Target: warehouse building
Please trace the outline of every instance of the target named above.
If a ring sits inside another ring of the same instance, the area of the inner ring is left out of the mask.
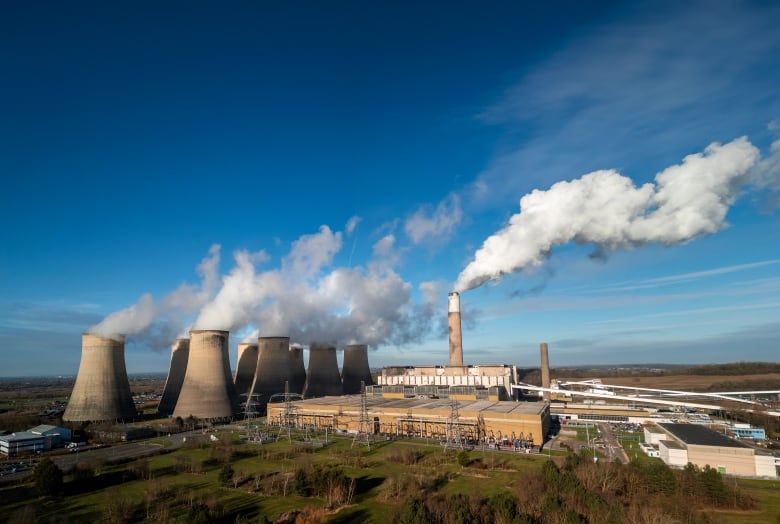
[[[699,424],[662,423],[657,426],[666,433],[666,438],[657,438],[654,431],[650,433],[658,441],[660,457],[667,465],[681,467],[690,463],[702,468],[708,466],[724,474],[743,476],[776,477],[776,473],[774,457],[760,452],[749,446]]]

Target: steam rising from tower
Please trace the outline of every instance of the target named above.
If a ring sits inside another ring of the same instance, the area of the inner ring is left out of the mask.
[[[459,293],[455,292],[448,293],[448,314],[449,336],[449,348],[450,366],[463,366],[463,355],[462,338],[461,323],[460,302]]]
[[[67,406],[63,415],[63,420],[69,422],[103,421],[112,420],[129,420],[135,417],[136,413],[127,376],[124,354],[124,335],[118,335],[113,338],[103,337],[84,332],[82,336],[82,354],[78,374]]]
[[[336,348],[330,345],[325,345],[310,343],[309,363],[305,387],[303,393],[305,397],[337,396],[343,394],[343,388],[339,371],[336,352]]]
[[[498,280],[504,274],[522,270],[527,267],[540,265],[555,246],[571,242],[594,245],[601,251],[632,248],[651,243],[673,245],[687,242],[698,236],[715,233],[724,227],[726,214],[741,190],[750,180],[751,169],[758,164],[760,152],[743,136],[724,145],[712,143],[702,153],[686,156],[681,164],[669,167],[656,175],[655,182],[636,187],[632,180],[613,170],[594,171],[575,180],[558,182],[546,191],[535,190],[520,199],[520,212],[511,217],[506,227],[487,238],[458,278],[454,289],[462,291],[476,287],[489,280]]]
[[[368,349],[367,345],[362,344],[360,345],[348,345],[344,347],[344,355],[342,375],[343,390],[344,394],[357,394],[361,393],[361,381],[366,385],[374,385],[369,366],[368,357]]]
[[[177,339],[172,346],[171,360],[170,367],[161,399],[158,408],[158,413],[165,416],[172,415],[179,397],[186,373],[189,353],[189,339]]]
[[[238,399],[231,376],[228,349],[229,332],[216,330],[192,330],[190,334],[189,358],[183,385],[173,415],[184,418],[192,416],[203,419],[222,419],[234,417],[238,410]]]

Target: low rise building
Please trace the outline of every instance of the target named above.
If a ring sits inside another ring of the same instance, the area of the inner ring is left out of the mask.
[[[716,469],[721,473],[742,476],[776,477],[776,473],[773,456],[759,452],[750,446],[698,424],[663,423],[658,425],[667,435],[666,439],[658,441],[660,458],[670,466],[683,466],[690,463],[702,468],[706,466]]]
[[[45,449],[46,437],[38,434],[27,431],[22,431],[0,436],[0,453],[9,457],[39,452]]]

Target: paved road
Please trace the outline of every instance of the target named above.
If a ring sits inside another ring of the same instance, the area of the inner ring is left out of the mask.
[[[604,447],[599,449],[606,455],[607,460],[612,461],[619,460],[624,463],[629,463],[629,458],[613,433],[610,424],[606,423],[602,423],[598,425],[601,433],[601,438]]]

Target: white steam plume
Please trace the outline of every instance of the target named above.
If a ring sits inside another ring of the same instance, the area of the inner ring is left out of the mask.
[[[256,327],[248,336],[289,336],[294,343],[305,344],[316,342],[341,344],[364,343],[374,346],[386,343],[401,345],[422,339],[432,330],[437,311],[441,310],[435,301],[442,296],[436,283],[424,283],[419,287],[420,301],[414,302],[412,285],[402,279],[391,267],[395,258],[392,239],[382,238],[374,247],[374,259],[365,267],[332,267],[333,258],[342,247],[342,235],[323,225],[317,234],[303,236],[294,242],[288,255],[283,258],[279,268],[258,272],[254,264],[267,259],[242,252],[236,253],[236,266],[223,280],[222,287],[213,300],[203,307],[194,325],[198,329],[222,329],[234,331],[250,326]]]
[[[686,242],[700,235],[715,233],[725,226],[725,216],[760,157],[759,152],[744,136],[724,145],[713,143],[702,153],[686,156],[681,164],[669,167],[656,175],[655,182],[636,187],[632,180],[612,170],[595,171],[575,180],[556,183],[547,191],[535,190],[520,199],[520,212],[510,218],[509,225],[486,239],[474,258],[460,274],[454,287],[458,291],[472,289],[489,280],[498,280],[504,274],[521,270],[526,267],[541,264],[554,246],[570,242],[591,243],[606,249],[626,249],[652,243],[671,245]]]
[[[119,335],[136,335],[135,339],[141,339],[156,348],[167,348],[181,330],[184,317],[197,311],[210,300],[216,290],[219,280],[220,246],[216,244],[210,247],[208,256],[201,261],[196,270],[201,279],[199,287],[183,283],[177,289],[166,295],[159,301],[155,301],[151,294],[146,293],[141,296],[136,304],[110,314],[98,324],[89,328],[88,332],[104,337],[115,338]]]

